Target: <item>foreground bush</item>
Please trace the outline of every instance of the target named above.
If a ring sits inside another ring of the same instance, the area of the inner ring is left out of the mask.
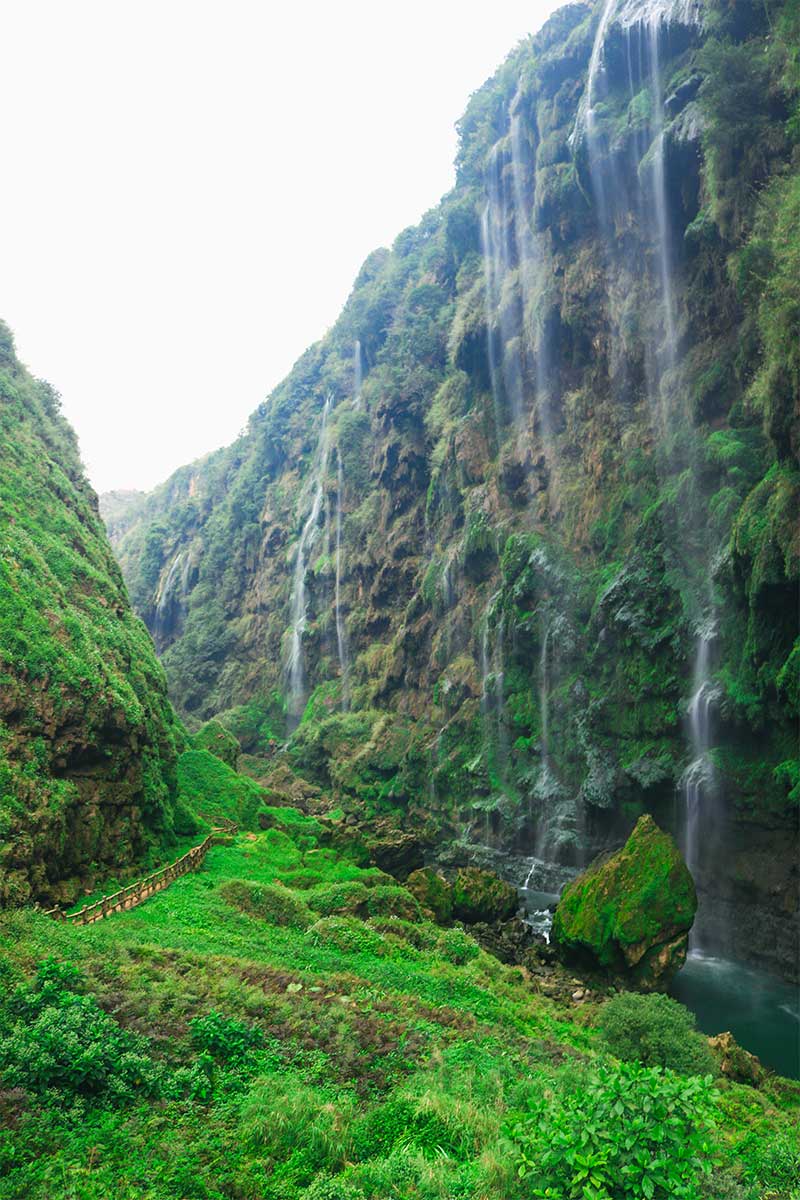
[[[600,1014],[598,1022],[603,1040],[612,1054],[626,1061],[637,1061],[646,1066],[663,1066],[685,1074],[716,1073],[716,1064],[705,1037],[696,1031],[694,1015],[680,1003],[663,994],[622,993],[607,1001]]]
[[[556,1200],[699,1200],[703,1177],[711,1170],[709,1135],[717,1096],[708,1077],[684,1078],[659,1068],[624,1064],[618,1069],[592,1075],[566,1093],[546,1091],[530,1100],[527,1110],[507,1127],[518,1150],[517,1173],[531,1183],[531,1195]]]

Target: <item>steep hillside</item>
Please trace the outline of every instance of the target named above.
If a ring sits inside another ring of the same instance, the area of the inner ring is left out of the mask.
[[[352,811],[418,825],[452,861],[481,856],[545,889],[604,846],[620,841],[644,809],[677,832],[700,891],[698,944],[797,974],[798,647],[797,634],[800,346],[800,133],[797,4],[757,6],[687,0],[606,0],[563,8],[472,98],[461,124],[456,188],[419,225],[367,259],[334,330],[304,355],[234,445],[178,472],[155,492],[128,504],[111,529],[134,604],[157,640],[177,706],[190,720],[219,715],[249,752],[264,755],[289,734],[288,763]]]
[[[97,510],[97,500],[85,478],[73,432],[60,414],[58,396],[45,384],[32,378],[17,360],[8,328],[0,325],[0,784],[0,906],[30,901],[68,900],[97,873],[129,863],[172,831],[174,819],[176,744],[184,741],[167,696],[165,678],[144,625],[134,615]]]

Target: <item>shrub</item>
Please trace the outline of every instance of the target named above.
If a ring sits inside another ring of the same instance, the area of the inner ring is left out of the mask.
[[[357,919],[333,916],[320,919],[308,928],[304,936],[313,945],[338,949],[344,953],[367,953],[380,956],[386,947],[381,935]]]
[[[72,1096],[103,1097],[109,1103],[130,1099],[137,1095],[156,1096],[161,1092],[162,1070],[151,1060],[147,1038],[125,1031],[90,997],[77,994],[72,990],[82,982],[80,972],[70,964],[47,959],[41,964],[34,985],[23,984],[9,997],[0,1027],[0,1076],[5,1088],[23,1087],[36,1093],[53,1089]]]
[[[517,1146],[517,1173],[529,1181],[532,1195],[562,1200],[572,1197],[590,1197],[594,1200],[675,1200],[698,1200],[702,1176],[710,1171],[710,1147],[705,1138],[714,1113],[717,1093],[712,1090],[710,1077],[685,1078],[659,1068],[624,1064],[617,1070],[608,1068],[601,1075],[591,1075],[566,1094],[546,1089],[529,1099],[527,1111],[508,1121],[507,1130]]]
[[[462,965],[476,958],[480,952],[480,948],[473,938],[460,929],[455,928],[444,930],[436,941],[435,953],[442,958],[455,965]]]
[[[382,1157],[388,1154],[396,1147],[413,1148],[419,1151],[426,1157],[456,1153],[461,1149],[459,1137],[455,1137],[444,1121],[435,1113],[427,1111],[418,1111],[411,1102],[400,1098],[390,1100],[355,1122],[352,1129],[353,1151],[354,1161],[362,1161],[374,1157]]]
[[[315,911],[324,916],[337,915],[354,915],[366,913],[369,893],[365,885],[358,881],[346,881],[321,886],[313,889],[308,895],[308,904]]]
[[[314,917],[305,901],[287,888],[279,885],[251,884],[245,881],[233,879],[225,883],[220,889],[220,893],[226,901],[244,912],[260,917],[274,925],[305,929],[312,923]]]
[[[207,1014],[189,1022],[193,1044],[200,1050],[222,1061],[233,1061],[244,1058],[253,1050],[261,1046],[263,1042],[262,1034],[256,1028],[226,1017],[213,1009]]]
[[[705,1038],[696,1031],[694,1015],[680,1003],[663,994],[622,993],[607,1001],[600,1012],[598,1023],[604,1043],[612,1054],[626,1061],[637,1061],[646,1066],[667,1067],[685,1074],[717,1073],[715,1061]]]

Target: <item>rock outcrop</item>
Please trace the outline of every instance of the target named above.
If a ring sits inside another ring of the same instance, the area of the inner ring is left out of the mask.
[[[553,918],[552,940],[564,956],[586,961],[595,966],[622,975],[644,990],[663,989],[685,960],[689,934],[698,904],[693,880],[671,836],[659,829],[649,815],[642,816],[623,848],[611,856],[598,859],[565,889]]]

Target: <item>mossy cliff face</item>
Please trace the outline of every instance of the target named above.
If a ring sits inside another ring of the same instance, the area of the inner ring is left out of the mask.
[[[658,828],[649,815],[641,816],[624,847],[609,858],[599,859],[566,888],[553,915],[552,941],[568,956],[581,957],[601,968],[622,973],[644,988],[665,987],[685,960],[689,934],[698,904],[693,880],[672,838]]]
[[[626,3],[563,8],[473,96],[461,124],[456,188],[418,224],[366,260],[339,321],[260,407],[236,444],[182,469],[148,497],[113,497],[110,528],[135,605],[155,635],[178,707],[193,721],[218,717],[252,754],[273,754],[289,734],[287,765],[351,812],[418,828],[455,866],[486,845],[528,867],[532,857],[573,869],[625,836],[645,810],[687,842],[700,822],[692,865],[717,947],[794,973],[793,930],[797,912],[797,633],[800,344],[797,6]],[[769,848],[770,874],[730,866],[750,840]]]
[[[182,738],[166,693],[166,681],[146,629],[133,612],[97,510],[97,501],[85,478],[72,431],[61,416],[57,397],[44,383],[34,380],[16,360],[10,332],[0,323],[0,757],[0,904],[69,899],[98,873],[133,861],[151,844],[169,834],[173,821],[176,745]]]

